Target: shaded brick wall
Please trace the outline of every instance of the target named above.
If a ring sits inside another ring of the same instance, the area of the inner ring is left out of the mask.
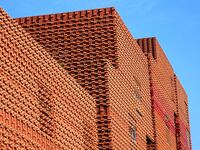
[[[87,92],[93,96],[96,100],[98,133],[99,141],[99,148],[104,149],[111,148],[110,129],[109,125],[110,121],[109,115],[107,113],[109,110],[109,104],[107,78],[107,72],[105,59],[109,60],[115,68],[117,65],[115,42],[114,24],[114,8],[109,8],[105,9],[92,10],[68,13],[57,14],[23,18],[16,19],[23,27],[27,31],[33,36],[35,40],[41,44],[59,63],[67,72],[75,78],[80,85],[85,88]]]
[[[69,75],[64,71],[54,59],[50,57],[48,53],[40,46],[14,21],[0,8],[0,79],[0,128],[0,147],[4,149],[14,148],[17,149],[74,149],[97,149],[97,139],[95,119],[96,113],[95,100]]]

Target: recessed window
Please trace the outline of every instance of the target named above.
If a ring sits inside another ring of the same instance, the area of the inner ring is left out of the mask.
[[[130,126],[130,135],[133,141],[136,141],[136,129],[133,125],[131,128]]]
[[[134,98],[137,100],[141,100],[141,95],[140,90],[136,89],[134,89]]]
[[[171,84],[171,98],[174,103],[175,101],[175,87],[174,78],[172,77],[170,78]]]
[[[139,115],[141,118],[143,116],[139,109],[136,108],[136,111]]]
[[[166,123],[167,122],[170,120],[170,119],[168,115],[165,115],[164,119]]]
[[[168,126],[166,124],[166,137],[167,143],[171,145],[170,132],[170,130]]]
[[[187,144],[189,148],[190,146],[190,133],[188,129],[186,129]]]
[[[167,127],[165,127],[166,133],[166,140],[169,145],[171,145],[170,133],[170,129],[168,125],[168,123],[170,120],[169,116],[167,114],[164,116],[164,120],[166,124],[165,126]]]
[[[148,135],[147,137],[146,135],[146,138],[147,150],[151,150],[149,149],[154,150],[155,150],[155,144]]]
[[[188,123],[189,125],[189,117],[188,110],[188,106],[187,102],[183,102],[185,103],[185,116]]]

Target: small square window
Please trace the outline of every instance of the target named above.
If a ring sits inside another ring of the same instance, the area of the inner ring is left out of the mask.
[[[134,89],[134,98],[137,100],[141,100],[141,97],[140,90],[136,89]]]
[[[130,135],[134,142],[135,140],[136,142],[136,128],[133,126],[134,127],[130,127]]]

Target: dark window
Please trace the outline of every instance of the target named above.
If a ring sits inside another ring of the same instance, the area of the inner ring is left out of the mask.
[[[155,146],[156,146],[154,142],[153,142],[149,136],[146,136],[146,138],[147,150],[155,150],[156,149]]]

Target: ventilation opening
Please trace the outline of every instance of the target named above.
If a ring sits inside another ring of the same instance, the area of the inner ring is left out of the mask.
[[[131,138],[133,141],[134,142],[136,142],[136,128],[137,127],[133,126],[132,127],[131,126],[129,130]]]
[[[157,145],[151,140],[152,139],[148,136],[146,136],[146,138],[147,150],[156,150],[155,146]]]

